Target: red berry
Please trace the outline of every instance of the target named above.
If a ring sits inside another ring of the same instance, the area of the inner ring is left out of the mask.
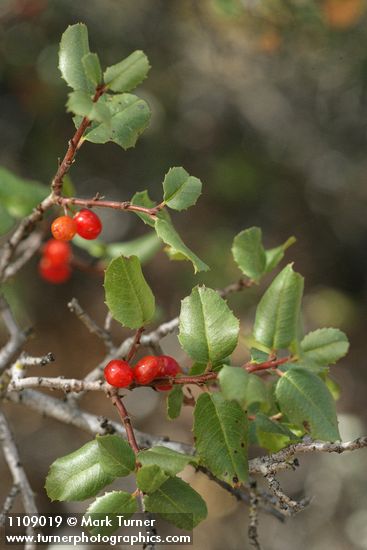
[[[142,385],[149,384],[153,379],[157,377],[160,368],[160,364],[157,357],[153,356],[145,356],[135,365],[134,369],[134,373],[135,379],[137,383]]]
[[[79,235],[85,239],[90,240],[96,239],[101,232],[102,228],[102,224],[100,219],[93,211],[86,209],[82,209],[74,215],[74,219],[77,227],[76,231]]]
[[[71,270],[70,266],[66,263],[61,263],[56,265],[47,257],[43,257],[39,264],[39,272],[41,277],[48,282],[56,284],[60,284],[66,282],[70,278],[71,274]]]
[[[175,377],[181,372],[181,368],[177,361],[170,356],[163,355],[158,357],[159,369],[157,377]],[[155,386],[157,390],[164,391],[168,391],[172,389],[172,384],[163,384]]]
[[[75,222],[72,217],[66,216],[57,217],[53,222],[51,226],[51,231],[53,236],[56,240],[65,241],[69,241],[75,236],[77,227]]]
[[[43,254],[54,266],[63,264],[67,264],[71,258],[71,249],[70,245],[66,242],[53,239],[49,239],[45,244],[43,248]]]
[[[120,360],[111,360],[106,366],[104,370],[104,375],[107,382],[111,385],[115,387],[128,387],[132,383],[134,376],[133,370],[130,365],[126,361]]]

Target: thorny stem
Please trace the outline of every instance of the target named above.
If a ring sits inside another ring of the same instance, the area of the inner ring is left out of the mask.
[[[102,200],[98,198],[88,199],[84,199],[72,197],[62,197],[60,196],[55,202],[61,206],[68,206],[73,205],[82,206],[86,208],[100,207],[103,208],[109,208],[117,210],[124,210],[145,213],[154,219],[162,207],[160,205],[152,208],[149,208],[137,205],[133,205],[130,201],[126,201],[122,202]]]

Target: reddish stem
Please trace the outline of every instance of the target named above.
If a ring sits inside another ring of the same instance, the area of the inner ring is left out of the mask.
[[[128,363],[133,359],[140,345],[140,341],[141,337],[142,334],[145,329],[144,327],[140,327],[136,332],[134,339],[134,340],[127,355],[126,360]]]
[[[131,204],[129,201],[120,202],[116,201],[101,200],[97,198],[89,199],[82,199],[74,197],[58,197],[57,203],[63,206],[75,205],[80,206],[87,208],[99,207],[102,208],[108,208],[125,211],[131,211],[144,213],[154,218],[161,209],[161,205],[151,208]]]
[[[129,415],[121,398],[117,394],[113,394],[111,397],[112,402],[116,407],[122,422],[125,428],[128,441],[133,451],[137,455],[140,449],[137,443],[135,435]]]
[[[255,363],[249,362],[245,364],[243,368],[244,368],[248,371],[247,372],[251,373],[268,369],[274,369],[279,366],[292,360],[292,356],[288,356],[283,358],[278,359],[274,359],[260,363]]]

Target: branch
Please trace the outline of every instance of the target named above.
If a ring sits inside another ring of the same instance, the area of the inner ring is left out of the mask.
[[[248,537],[251,545],[257,550],[261,550],[261,546],[259,541],[258,528],[258,510],[259,502],[256,490],[256,482],[250,484],[249,497],[250,501],[249,510],[249,518]]]
[[[133,204],[129,201],[122,201],[124,202],[103,200],[98,197],[91,199],[84,199],[73,197],[59,197],[56,202],[61,206],[67,206],[74,205],[81,206],[85,208],[94,208],[92,207],[108,208],[121,211],[131,211],[135,212],[144,213],[148,215],[153,218],[155,218],[160,210],[163,208],[164,204],[149,208]]]
[[[287,495],[283,492],[278,481],[274,475],[268,472],[265,477],[269,485],[270,489],[278,501],[280,509],[284,511],[286,515],[291,516],[303,510],[309,503],[311,499],[303,499],[298,502],[294,500]]]
[[[10,361],[20,349],[26,340],[27,336],[27,331],[22,330],[17,323],[13,315],[9,305],[3,296],[0,296],[0,313],[6,327],[10,336],[10,338],[6,345],[0,350],[0,374],[4,371]]]
[[[4,503],[3,508],[0,514],[0,527],[3,527],[5,524],[6,517],[10,512],[13,506],[15,499],[19,493],[20,491],[19,485],[15,484],[14,484],[11,489],[6,498]]]
[[[42,232],[33,232],[28,238],[21,242],[18,248],[19,253],[17,259],[12,263],[7,266],[4,271],[4,280],[14,277],[19,270],[28,262],[40,247],[42,242]]]
[[[22,465],[15,442],[6,418],[4,414],[0,410],[0,440],[3,450],[5,459],[7,463],[15,484],[18,485],[20,490],[25,513],[31,515],[38,514],[38,510],[35,502],[34,495],[25,472]],[[28,527],[27,534],[33,534],[33,529]],[[35,547],[33,544],[27,546],[28,550]]]
[[[136,455],[137,455],[140,449],[139,448],[132,425],[130,417],[124,404],[121,397],[120,398],[115,391],[110,397],[112,402],[116,407],[118,411],[119,415],[124,426],[128,442],[129,442],[130,446]]]
[[[66,393],[74,392],[77,393],[84,391],[106,391],[111,387],[101,380],[92,382],[87,382],[77,379],[65,379],[62,377],[37,377],[15,378],[13,376],[8,385],[8,391],[21,390],[28,388],[42,387],[54,390],[60,390]]]
[[[67,304],[70,311],[76,315],[89,331],[90,333],[94,334],[103,341],[107,349],[107,350],[111,351],[115,349],[111,336],[110,332],[98,326],[97,324],[83,309],[76,298],[72,298],[72,300]]]

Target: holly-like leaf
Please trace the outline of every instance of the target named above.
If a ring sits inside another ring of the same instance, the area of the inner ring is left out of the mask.
[[[100,464],[105,472],[115,477],[121,477],[128,476],[135,468],[135,455],[127,441],[123,440],[119,435],[106,435],[104,436],[97,436],[97,441],[100,453]]]
[[[197,286],[193,289],[191,294],[182,301],[181,306],[179,332],[179,340],[183,348],[194,360],[205,363],[210,362],[214,364],[225,358],[232,353],[237,344],[239,331],[239,322],[227,305],[226,301],[215,291],[209,288]]]
[[[246,482],[248,477],[247,440],[247,417],[239,404],[235,401],[226,401],[221,393],[204,393],[199,396],[194,413],[194,425],[195,445],[201,462],[217,477],[233,485],[239,482]]]
[[[136,475],[136,479],[138,488],[145,493],[150,493],[154,492],[168,479],[169,475],[162,470],[159,466],[151,464],[151,465],[142,466],[138,471]]]
[[[49,188],[38,182],[21,178],[11,172],[4,167],[0,167],[0,203],[10,216],[19,219],[24,217],[30,213],[49,193]]]
[[[147,512],[156,513],[169,522],[182,529],[191,530],[207,517],[207,508],[205,502],[199,494],[188,484],[180,478],[174,477],[167,480],[153,493],[145,497],[144,501]]]
[[[100,122],[110,126],[111,118],[111,114],[107,106],[102,102],[93,102],[89,94],[81,90],[77,90],[70,93],[68,97],[67,107],[68,111],[73,113],[81,117],[86,117],[90,120]]]
[[[240,269],[246,276],[255,281],[259,280],[265,271],[266,265],[266,258],[265,251],[262,244],[262,233],[260,228],[256,227],[252,227],[239,233],[234,239],[232,249],[232,253],[235,260]]]
[[[149,61],[144,52],[137,50],[120,62],[107,68],[104,74],[104,82],[109,88],[115,92],[127,92],[132,90],[138,86],[146,77],[150,67]]]
[[[310,430],[310,433],[313,438],[327,441],[334,441],[340,438],[334,400],[328,389],[322,380],[316,375],[307,369],[300,367],[291,367],[279,380],[276,386],[276,397],[278,401],[281,412],[288,417],[289,421]]]
[[[146,102],[134,95],[125,93],[116,95],[105,95],[101,97],[96,105],[103,105],[110,113],[110,119],[108,124],[104,123],[99,124],[95,123],[90,126],[86,131],[84,135],[84,139],[91,142],[102,144],[111,141],[119,145],[124,149],[127,149],[134,146],[138,138],[148,125],[150,120],[151,115],[150,110]],[[80,123],[80,119],[76,118],[74,121],[77,127]]]
[[[243,406],[248,406],[254,403],[266,403],[268,399],[266,388],[263,382],[258,376],[247,373],[244,369],[225,365],[220,371],[218,376],[222,393],[226,400],[234,400],[238,402]]]
[[[85,73],[87,77],[93,84],[96,87],[102,83],[102,71],[98,55],[94,53],[89,52],[82,57],[82,63]]]
[[[167,415],[170,420],[177,418],[180,414],[183,402],[184,396],[182,388],[180,385],[175,385],[169,393],[167,397]]]
[[[311,332],[304,337],[301,343],[301,352],[307,359],[321,365],[328,365],[336,363],[336,362],[347,354],[349,347],[349,343],[346,335],[338,329],[332,328],[324,328]]]
[[[189,175],[185,169],[181,167],[174,167],[169,170],[165,177],[163,182],[164,196],[164,202],[172,209],[180,211],[194,205],[201,193],[202,185],[201,181],[197,178]]]
[[[271,452],[276,452],[298,439],[287,427],[282,424],[271,419],[258,411],[254,421],[257,441],[260,446]]]
[[[139,452],[138,457],[139,462],[144,466],[149,465],[157,465],[164,471],[170,475],[173,476],[183,470],[189,463],[196,463],[196,458],[193,456],[186,455],[162,446],[155,446],[150,449]]]
[[[100,453],[97,440],[89,442],[76,451],[57,459],[51,466],[47,476],[45,486],[47,494],[51,500],[68,501],[81,501],[96,495],[102,488],[109,484],[114,480],[114,476],[106,473],[103,469],[100,463]]]
[[[143,275],[139,260],[136,255],[128,258],[122,256],[111,261],[106,271],[104,284],[106,300],[106,303],[114,319],[118,321],[124,326],[135,329],[143,326],[151,320],[155,311],[155,298]]]
[[[296,340],[303,289],[303,277],[299,274],[293,271],[292,265],[288,265],[283,269],[273,281],[261,299],[256,311],[256,316],[254,328],[254,334],[255,340],[271,349],[276,350],[289,347]]]
[[[286,250],[292,245],[296,242],[296,238],[293,236],[289,238],[283,244],[279,246],[265,251],[266,259],[266,267],[265,272],[267,273],[273,270],[279,263],[283,258]]]
[[[176,231],[171,223],[165,219],[158,217],[155,222],[155,229],[159,238],[166,244],[170,246],[176,253],[180,253],[187,258],[187,260],[191,261],[193,265],[195,273],[202,271],[206,271],[210,268],[195,254],[186,246],[179,235]]]
[[[82,61],[83,57],[90,53],[89,49],[88,32],[86,25],[78,23],[67,28],[63,34],[61,39],[59,53],[59,68],[64,79],[68,85],[75,90],[82,90],[93,94],[94,88],[93,83],[86,74],[84,66]]]
[[[121,491],[113,491],[104,494],[103,496],[97,498],[88,508],[84,517],[84,522],[85,526],[90,527],[89,531],[94,535],[109,535],[116,531],[119,527],[119,518],[116,516],[123,516],[123,519],[129,519],[137,510],[137,505],[136,498],[129,493]],[[99,523],[99,526],[93,526],[93,522]],[[108,522],[105,521],[108,517]]]

